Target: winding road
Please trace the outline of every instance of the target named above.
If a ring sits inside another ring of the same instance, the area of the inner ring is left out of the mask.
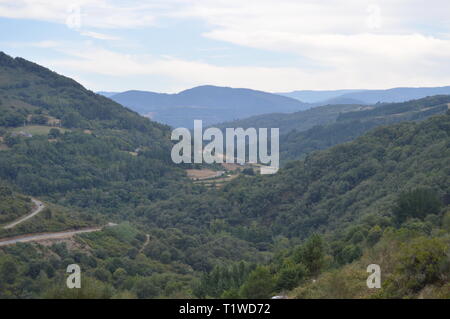
[[[59,232],[49,233],[31,234],[19,236],[11,238],[0,239],[0,247],[3,246],[12,245],[17,243],[21,243],[37,241],[52,239],[63,239],[72,237],[77,234],[101,231],[104,227],[93,227],[77,230],[72,230]],[[106,227],[111,227],[116,226],[116,224],[109,223]]]
[[[32,198],[31,200],[36,206],[31,212],[31,213],[21,218],[14,222],[3,227],[5,229],[10,229],[27,220],[31,218],[41,212],[46,206],[40,201]]]
[[[82,229],[75,230],[71,230],[59,232],[48,233],[30,234],[22,235],[14,237],[0,239],[0,247],[3,246],[12,245],[20,242],[21,243],[36,241],[46,240],[51,239],[61,239],[68,238],[72,237],[77,234],[93,232],[102,230],[105,227],[112,227],[118,225],[114,223],[109,223],[103,227],[94,227]],[[36,199],[33,198],[31,199],[35,206],[31,212],[31,213],[3,227],[5,229],[10,229],[33,217],[45,209],[44,203]]]

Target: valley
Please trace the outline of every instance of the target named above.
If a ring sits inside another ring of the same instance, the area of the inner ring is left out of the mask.
[[[3,141],[0,156],[0,298],[269,298],[275,294],[295,298],[448,298],[449,277],[450,131],[449,95],[439,95],[398,103],[327,105],[287,114],[265,114],[225,124],[246,127],[281,127],[281,156],[284,165],[276,175],[259,175],[260,165],[244,166],[233,164],[175,164],[171,159],[171,127],[151,120],[107,98],[86,89],[78,83],[32,62],[0,53],[0,135]],[[381,263],[386,280],[379,291],[368,290],[365,284],[366,268],[369,263]],[[79,291],[65,289],[66,267],[75,262],[83,269],[84,285]]]

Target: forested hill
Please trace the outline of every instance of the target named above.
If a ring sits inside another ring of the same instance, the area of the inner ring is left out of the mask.
[[[76,237],[69,245],[59,242],[48,246],[32,243],[0,247],[0,298],[61,297],[83,298],[230,297],[265,298],[302,284],[302,280],[316,278],[324,268],[321,258],[326,255],[327,269],[332,271],[361,257],[369,242],[374,245],[391,229],[412,229],[422,236],[441,236],[436,246],[434,238],[418,248],[421,254],[435,247],[438,261],[448,257],[448,233],[441,225],[450,201],[450,112],[423,120],[393,124],[397,119],[418,120],[443,111],[449,101],[439,96],[425,101],[387,107],[380,105],[369,110],[342,114],[337,121],[347,123],[371,121],[389,125],[377,128],[353,141],[307,155],[304,159],[289,163],[274,176],[241,175],[218,189],[192,183],[181,168],[173,164],[170,158],[169,128],[152,122],[107,99],[94,94],[73,81],[20,58],[14,59],[2,54],[0,66],[0,198],[3,202],[0,208],[1,226],[23,215],[30,207],[29,195],[44,202],[49,209],[11,230],[0,229],[0,238],[29,233],[57,231],[115,222],[119,225]],[[80,290],[66,290],[67,264],[80,264],[86,285]],[[450,267],[443,266],[417,285],[449,283]],[[408,265],[407,272],[400,267],[400,277],[409,272],[423,273],[423,264]],[[388,296],[410,296],[393,287]],[[392,209],[405,191],[407,196],[398,209]],[[326,244],[320,244],[317,234],[327,238]],[[302,290],[294,295],[302,296],[306,293]]]
[[[401,103],[388,103],[366,106],[353,104],[345,105],[330,105],[315,107],[308,110],[287,114],[269,114],[252,117],[245,119],[219,124],[219,128],[224,129],[228,127],[241,127],[246,128],[257,127],[280,128],[280,158],[283,163],[300,158],[314,151],[323,149],[352,140],[373,128],[384,125],[405,121],[417,121],[425,119],[433,115],[445,113],[449,107],[450,95],[438,95]]]
[[[175,167],[170,158],[171,143],[169,127],[149,120],[111,100],[87,90],[75,81],[21,58],[13,58],[0,52],[0,178],[15,184],[20,192],[36,196],[51,196],[53,201],[61,202],[65,205],[74,205],[89,209],[95,207],[101,210],[115,210],[120,207],[129,205],[129,201],[135,198],[137,203],[163,197],[161,189],[183,175],[181,169]]]
[[[291,113],[277,113],[263,114],[229,122],[226,122],[215,125],[221,129],[228,128],[232,128],[241,127],[246,129],[250,127],[261,128],[279,128],[282,135],[294,130],[300,132],[305,131],[315,126],[328,124],[336,121],[340,114],[348,112],[361,110],[369,107],[356,104],[342,104],[340,105],[330,105],[314,107],[307,110]]]
[[[237,178],[221,189],[204,194],[186,194],[169,200],[157,202],[147,207],[140,207],[135,213],[142,223],[156,230],[174,227],[180,231],[177,236],[185,239],[186,245],[179,245],[172,255],[173,261],[179,258],[197,270],[209,271],[194,292],[197,296],[265,298],[296,286],[303,280],[315,278],[325,266],[332,271],[361,257],[369,244],[373,245],[386,233],[399,228],[399,234],[407,235],[410,231],[415,236],[431,236],[433,227],[439,227],[450,202],[450,113],[434,116],[422,122],[408,122],[377,128],[354,141],[311,154],[303,160],[291,162],[274,175]],[[262,253],[274,252],[282,255],[275,255],[272,266],[255,269],[249,276],[244,269],[235,269],[225,262],[211,271],[218,258],[224,260],[241,256],[250,249],[245,242],[256,248]],[[311,246],[299,247],[301,253],[285,259],[284,253],[292,246],[315,233],[323,236],[328,240],[318,243],[313,236]],[[408,201],[397,216],[394,207],[404,192],[415,202]],[[351,279],[365,288],[365,267],[357,270],[360,277]],[[150,247],[156,259],[158,246],[165,245],[161,242]],[[392,292],[401,297],[408,294],[399,289]],[[442,273],[443,283],[450,272],[443,268]],[[333,296],[334,287],[328,287],[326,295]],[[302,249],[311,249],[310,255],[302,256]],[[242,280],[234,283],[233,276],[244,276]],[[420,267],[412,265],[412,272],[421,272]],[[399,276],[408,275],[401,269]],[[448,246],[443,245],[443,252],[448,251]],[[441,240],[448,245],[448,237]],[[394,244],[390,239],[384,245]],[[214,243],[215,249],[211,250],[210,243]]]
[[[449,109],[450,95],[439,95],[401,103],[379,104],[369,107],[340,113],[337,117],[335,121],[315,126],[305,131],[293,130],[281,137],[282,142],[280,146],[281,152],[280,158],[285,162],[289,160],[301,158],[313,151],[327,148],[342,143],[350,141],[363,134],[373,128],[384,125],[405,121],[419,121],[427,118],[433,115],[445,113]]]
[[[44,122],[41,116],[45,116],[48,120],[61,120],[62,127],[71,128],[96,129],[100,128],[131,129],[152,134],[157,138],[167,134],[168,128],[140,116],[136,113],[105,97],[85,89],[82,85],[71,79],[58,74],[44,67],[19,57],[13,58],[0,51],[0,126],[14,127],[23,125],[26,120],[34,116],[34,120]]]
[[[259,115],[235,121],[222,123],[216,126],[220,128],[235,127],[241,127],[245,128],[254,127],[278,127],[282,135],[293,131],[302,132],[317,126],[327,125],[336,122],[340,122],[361,120],[365,121],[375,119],[380,123],[388,124],[398,121],[423,119],[430,115],[442,113],[447,109],[446,104],[450,102],[450,95],[441,95],[439,96],[433,96],[401,103],[388,103],[371,105],[349,104],[342,104],[319,106],[306,110],[287,114],[279,113],[275,113]]]
[[[435,116],[420,123],[408,122],[378,128],[352,142],[339,145],[326,150],[310,154],[303,160],[290,162],[276,174],[271,176],[244,177],[236,179],[214,195],[226,200],[214,203],[217,216],[211,213],[202,215],[202,220],[218,218],[222,220],[222,228],[250,241],[265,242],[269,244],[274,236],[305,237],[316,231],[337,230],[354,223],[366,215],[383,216],[397,194],[403,190],[423,186],[432,187],[441,197],[450,192],[450,147],[450,114]],[[148,222],[157,223],[161,219],[153,214],[163,212],[164,220],[172,219],[181,225],[185,219],[190,221],[197,213],[194,208],[192,211],[187,203],[196,203],[195,199],[187,198],[159,205],[159,209],[149,209]],[[201,201],[206,205],[208,196]]]

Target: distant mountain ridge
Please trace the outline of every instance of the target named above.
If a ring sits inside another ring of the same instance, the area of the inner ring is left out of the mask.
[[[290,92],[281,92],[276,94],[297,99],[303,102],[308,103],[317,103],[336,98],[340,97],[344,95],[359,92],[364,90],[298,90]]]
[[[223,87],[204,85],[189,89],[173,94],[134,90],[119,92],[101,91],[97,93],[107,97],[133,110],[158,122],[175,127],[185,127],[192,128],[194,120],[199,119],[203,120],[205,126],[245,119],[251,117],[274,113],[292,113],[309,109],[313,107],[327,105],[371,105],[379,103],[400,103],[429,96],[440,95],[450,95],[450,86],[413,88],[401,87],[383,90],[352,89],[336,90],[304,90],[282,93],[270,93],[251,89]]]
[[[308,109],[310,105],[292,98],[266,92],[242,88],[234,88],[205,85],[186,90],[175,94],[157,93],[153,92],[132,90],[108,96],[113,100],[141,114],[149,117],[156,121],[176,127],[192,127],[194,119],[201,119],[207,125],[244,118],[256,115],[275,112],[288,113]]]
[[[110,97],[119,93],[121,92],[115,92],[103,91],[99,91],[97,92],[96,93],[104,96],[109,98]]]
[[[382,103],[399,103],[415,99],[423,98],[428,96],[441,95],[450,95],[450,86],[444,86],[442,87],[420,87],[416,88],[408,87],[401,87],[382,90],[367,90],[363,89],[359,90],[326,90],[322,91],[302,90],[283,93],[278,93],[281,95],[297,99],[306,103],[311,103],[316,106],[320,105],[335,104],[375,104],[379,102]]]

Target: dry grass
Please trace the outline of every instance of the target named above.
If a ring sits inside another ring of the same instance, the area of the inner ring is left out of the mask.
[[[192,179],[195,180],[200,180],[218,177],[222,175],[224,171],[216,171],[209,169],[187,169],[187,176]]]
[[[242,166],[234,163],[222,163],[221,165],[223,166],[225,170],[229,171],[233,171],[238,170],[242,168]]]
[[[60,133],[63,133],[68,130],[63,128],[57,127],[48,126],[40,125],[27,125],[29,126],[24,126],[18,127],[13,129],[12,132],[18,132],[22,131],[34,135],[47,135],[52,128],[56,128],[62,132]]]

